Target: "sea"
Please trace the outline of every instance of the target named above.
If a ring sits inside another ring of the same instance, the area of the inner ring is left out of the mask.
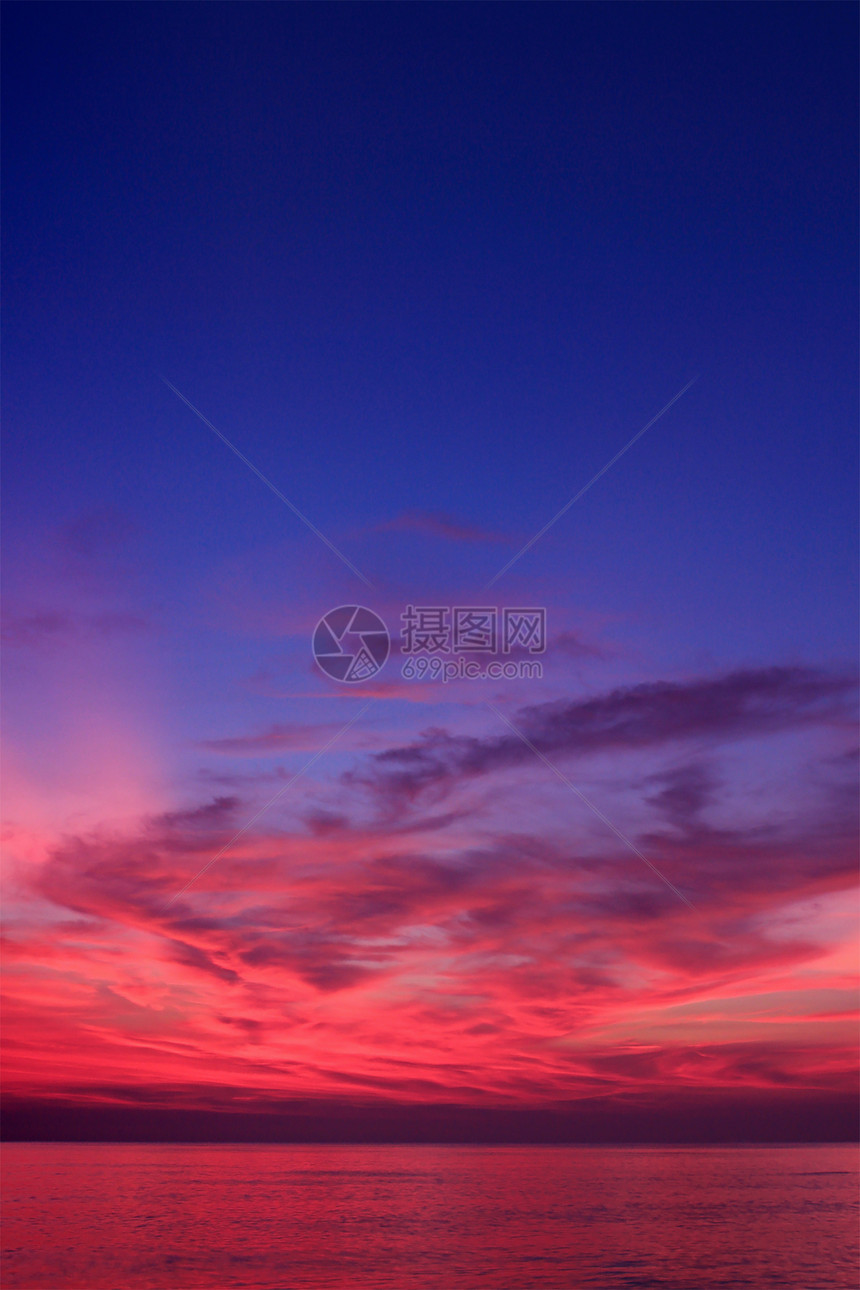
[[[770,1290],[855,1290],[858,1284],[858,1153],[854,1146],[594,1146],[300,1145],[13,1143],[3,1146],[3,1290],[406,1290],[671,1290]]]

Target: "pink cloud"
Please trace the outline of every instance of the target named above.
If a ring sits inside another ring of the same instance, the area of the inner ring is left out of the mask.
[[[350,1097],[392,1103],[543,1107],[592,1098],[824,1090],[841,1093],[851,1087],[851,967],[838,910],[856,881],[849,803],[831,793],[844,769],[832,756],[819,762],[820,793],[795,818],[713,824],[727,788],[702,751],[709,731],[724,739],[836,720],[846,691],[842,682],[818,674],[768,671],[673,686],[650,686],[526,711],[529,730],[557,755],[680,744],[698,751],[647,776],[640,804],[650,823],[640,833],[694,895],[695,910],[680,905],[610,833],[597,848],[587,827],[533,810],[530,828],[505,828],[494,797],[470,798],[479,779],[505,796],[506,775],[522,775],[520,755],[506,735],[466,738],[440,731],[381,755],[353,750],[353,775],[317,781],[281,815],[261,820],[180,896],[175,895],[259,808],[253,785],[181,808],[150,809],[136,828],[93,828],[49,841],[21,873],[23,898],[7,930],[7,1086],[11,1095],[169,1104]],[[378,820],[368,811],[364,785],[394,773],[410,777],[400,812]],[[419,800],[426,779],[445,788],[446,809],[433,812]]]

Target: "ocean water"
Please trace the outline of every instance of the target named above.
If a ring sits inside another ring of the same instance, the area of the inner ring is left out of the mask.
[[[24,1143],[3,1147],[3,1290],[347,1290],[577,1290],[581,1288],[701,1290],[784,1287],[812,1290],[858,1286],[857,1151],[851,1146],[705,1147],[352,1146],[49,1144]]]

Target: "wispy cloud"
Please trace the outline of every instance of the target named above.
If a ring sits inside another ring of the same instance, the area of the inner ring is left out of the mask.
[[[542,753],[566,756],[593,754],[608,750],[641,750],[671,743],[702,739],[714,741],[759,736],[818,722],[852,720],[851,698],[857,686],[855,677],[796,667],[739,670],[725,675],[680,682],[655,682],[621,688],[594,698],[558,701],[526,707],[517,714],[517,725]],[[430,788],[441,791],[468,778],[520,765],[533,755],[515,734],[488,736],[454,735],[437,728],[424,733],[417,741],[374,754],[370,770],[347,775],[348,783],[364,782],[394,803],[406,803]]]
[[[30,647],[53,642],[62,643],[71,638],[104,638],[147,631],[149,622],[139,614],[116,612],[86,614],[67,611],[39,610],[30,612],[6,613],[3,618],[2,637],[9,645]]]
[[[477,543],[499,543],[509,540],[505,534],[472,525],[441,512],[413,510],[404,512],[395,517],[376,526],[376,531],[413,533],[454,542]]]
[[[723,742],[841,722],[851,706],[851,678],[807,669],[758,669],[676,683],[656,682],[524,709],[517,717],[555,758],[647,750],[650,769],[629,787],[642,817],[637,837],[690,891],[696,910],[681,906],[611,834],[596,843],[586,823],[551,814],[533,797],[519,829],[505,816],[463,807],[455,790],[485,777],[487,795],[530,750],[506,735],[469,738],[439,729],[381,754],[354,750],[351,776],[316,781],[285,813],[234,833],[264,797],[265,776],[247,776],[236,790],[150,812],[136,830],[101,829],[66,837],[20,877],[36,904],[23,903],[8,930],[7,1019],[17,1042],[7,1050],[7,1089],[98,1101],[104,1089],[136,1089],[141,1101],[178,1105],[197,1084],[197,1106],[218,1086],[224,1098],[342,1097],[487,1106],[547,1106],[564,1099],[821,1088],[840,1095],[851,1083],[849,999],[852,969],[844,893],[856,883],[856,818],[847,792],[848,760],[823,741],[792,814],[727,810],[733,787],[718,757]],[[447,798],[444,809],[419,799],[428,785]],[[368,810],[368,784],[387,806],[381,817]],[[200,875],[194,889],[168,902],[192,873]],[[206,864],[232,838],[216,866]]]
[[[228,736],[201,741],[199,746],[210,751],[232,756],[249,757],[262,757],[276,755],[283,752],[305,750],[319,746],[321,742],[341,727],[333,723],[315,725],[280,723],[254,734]]]

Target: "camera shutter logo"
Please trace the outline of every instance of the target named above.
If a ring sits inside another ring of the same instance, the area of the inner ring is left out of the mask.
[[[390,637],[384,622],[375,612],[362,606],[351,605],[334,608],[320,620],[314,632],[312,644],[314,657],[321,670],[332,679],[344,683],[356,683],[369,680],[379,672],[387,660],[390,649]]]

